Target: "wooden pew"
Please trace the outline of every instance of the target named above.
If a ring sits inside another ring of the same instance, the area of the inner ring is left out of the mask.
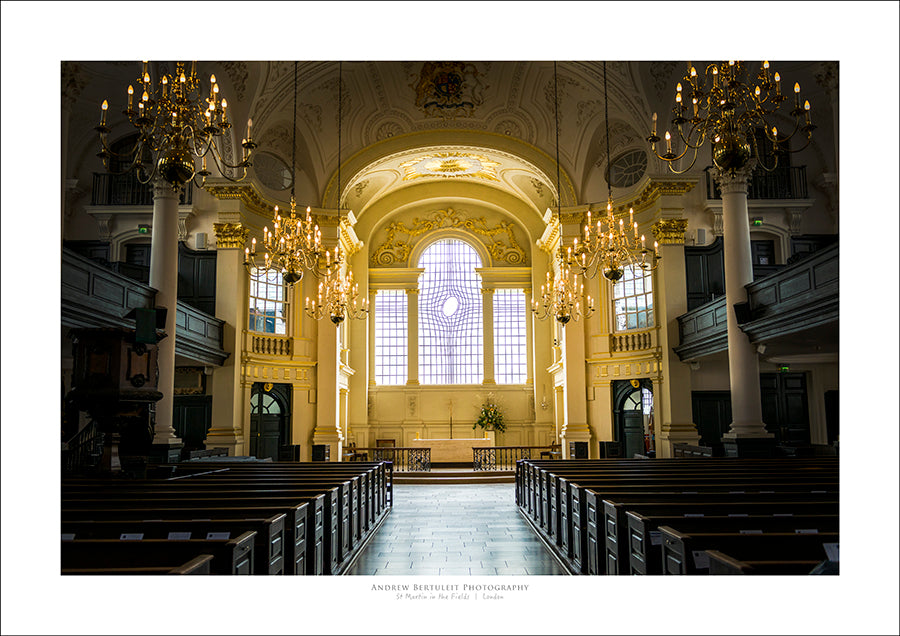
[[[706,550],[716,550],[726,553],[738,554],[751,550],[768,556],[770,560],[815,560],[819,562],[826,560],[827,554],[824,545],[831,543],[839,543],[839,535],[836,531],[813,534],[782,533],[752,534],[700,532],[688,534],[680,532],[668,526],[661,526],[663,574],[701,574],[709,572],[709,560]]]
[[[754,479],[771,485],[783,480],[793,487],[802,482],[810,489],[837,490],[837,463],[833,461],[786,461],[782,459],[695,458],[690,461],[668,459],[637,462],[633,460],[579,460],[553,461],[521,460],[517,465],[517,495],[520,507],[539,532],[543,534],[576,571],[587,571],[581,553],[585,551],[586,526],[597,527],[597,510],[585,508],[585,497],[578,494],[581,484],[573,484],[570,480],[597,481],[606,489],[609,482],[625,489],[631,483],[638,492],[667,489],[678,479],[684,480],[688,476],[703,483],[718,481],[718,489],[739,491],[746,480],[748,471],[755,471]]]
[[[254,574],[278,575],[285,572],[285,527],[286,515],[282,513],[263,519],[242,518],[238,519],[224,519],[204,521],[192,519],[188,520],[159,520],[153,521],[115,518],[99,520],[62,521],[62,540],[85,539],[100,539],[115,540],[126,536],[132,540],[163,539],[168,540],[175,538],[188,539],[215,536],[219,538],[231,538],[247,531],[256,531]]]
[[[813,573],[814,569],[822,564],[826,559],[813,558],[809,559],[800,559],[792,558],[773,560],[771,551],[767,545],[758,550],[749,550],[750,556],[742,560],[736,559],[717,550],[705,550],[709,560],[709,575],[724,575],[807,575]],[[837,574],[836,568],[831,568],[827,574]]]
[[[285,513],[287,533],[284,547],[286,566],[283,570],[285,574],[302,574],[319,575],[327,573],[324,513],[324,495],[314,501],[298,503],[292,506],[245,506],[231,505],[226,501],[205,505],[160,507],[108,505],[101,500],[89,506],[67,507],[63,501],[61,516],[63,522],[112,519],[117,520],[147,520],[152,521],[196,519],[202,521],[231,520],[249,518],[262,518]]]
[[[660,526],[669,526],[687,533],[714,530],[718,532],[736,532],[740,534],[757,534],[775,532],[801,532],[813,530],[820,532],[837,532],[839,528],[839,517],[836,506],[827,505],[822,508],[834,512],[819,514],[791,514],[785,517],[784,513],[754,514],[743,513],[697,517],[685,517],[688,513],[647,515],[632,511],[627,512],[628,525],[629,567],[628,574],[662,574],[662,567]]]
[[[322,500],[324,527],[324,543],[328,573],[334,573],[353,546],[350,541],[349,493],[341,503],[339,487],[327,484],[317,487],[291,488],[270,488],[241,485],[228,490],[216,484],[195,489],[193,483],[186,480],[182,482],[166,482],[162,485],[154,483],[142,485],[138,482],[124,482],[119,485],[99,488],[63,491],[62,502],[70,507],[75,503],[95,500],[112,501],[119,500],[120,506],[131,502],[132,507],[144,508],[158,506],[166,507],[204,505],[235,506],[239,507],[273,505],[281,505],[287,510],[298,503]],[[289,524],[296,525],[299,519],[289,519]]]
[[[78,539],[61,542],[61,570],[124,567],[157,567],[160,563],[185,562],[204,554],[212,554],[211,573],[225,575],[248,575],[253,574],[255,532],[248,531],[232,539],[204,539],[172,540],[158,539],[134,540]]]
[[[156,575],[164,574],[181,575],[211,574],[211,563],[214,555],[204,554],[198,556],[183,564],[174,566],[159,565],[142,567],[110,567],[62,568],[61,574],[66,575]]]
[[[792,512],[810,503],[821,510],[821,504],[832,504],[836,509],[838,500],[836,492],[813,493],[802,491],[790,490],[790,484],[783,489],[761,492],[750,492],[735,494],[724,492],[698,492],[691,494],[674,492],[650,493],[639,495],[627,493],[597,493],[587,492],[587,507],[596,506],[599,520],[596,527],[588,526],[589,537],[595,530],[597,544],[605,561],[603,574],[628,574],[630,560],[627,513],[636,504],[654,503],[658,506],[665,504],[677,504],[684,514],[705,515],[717,512],[724,514],[759,514],[759,511]]]

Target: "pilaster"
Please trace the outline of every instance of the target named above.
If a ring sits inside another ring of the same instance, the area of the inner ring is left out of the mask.
[[[206,448],[227,447],[230,455],[243,455],[247,452],[243,430],[244,410],[249,411],[249,403],[244,400],[246,391],[242,388],[242,345],[247,316],[248,276],[243,264],[243,247],[249,231],[239,223],[214,223],[217,253],[216,266],[216,317],[225,321],[223,332],[223,347],[230,355],[222,366],[214,369],[212,373],[212,425],[205,440]]]
[[[691,372],[688,364],[681,362],[674,350],[680,342],[678,320],[670,320],[659,326],[660,373],[653,387],[656,443],[655,448],[657,457],[669,457],[673,455],[672,446],[677,443],[698,444],[699,436],[692,418],[691,387]],[[684,242],[687,220],[682,218],[669,218],[658,221],[652,228],[656,239],[660,245],[661,258],[654,283],[658,317],[679,316],[687,311],[685,260],[684,255]]]

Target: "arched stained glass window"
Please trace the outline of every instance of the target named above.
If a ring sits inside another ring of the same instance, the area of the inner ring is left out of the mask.
[[[425,270],[420,279],[419,293],[419,377],[422,384],[475,384],[483,381],[483,319],[481,279],[475,269],[481,266],[481,261],[475,249],[463,241],[452,239],[435,241],[423,252],[418,265]]]

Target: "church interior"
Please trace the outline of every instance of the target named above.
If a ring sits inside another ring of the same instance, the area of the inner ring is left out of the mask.
[[[259,42],[260,55],[223,44],[202,48],[151,46],[146,61],[133,43],[122,51],[62,46],[49,54],[50,117],[59,117],[59,260],[52,264],[60,322],[49,321],[50,344],[40,376],[53,378],[36,400],[55,403],[40,438],[61,451],[50,486],[53,551],[47,567],[62,591],[83,583],[112,594],[120,573],[303,574],[273,592],[357,607],[358,626],[339,625],[334,633],[383,633],[360,615],[430,607],[442,612],[483,597],[470,617],[617,597],[608,574],[838,574],[838,532],[855,539],[860,454],[875,463],[886,459],[867,433],[863,444],[857,398],[890,379],[857,385],[877,364],[854,358],[864,335],[840,320],[840,274],[846,295],[896,289],[896,261],[860,276],[873,229],[896,245],[896,193],[883,205],[857,190],[859,150],[848,115],[861,97],[857,53],[740,46],[748,61],[716,59],[729,48],[410,47],[378,55],[327,46]],[[796,609],[809,626],[826,622],[825,606],[846,593],[859,562],[846,562],[833,587],[798,593],[821,617]],[[632,592],[670,612],[697,611],[662,576],[646,576]],[[432,518],[427,558],[440,550],[468,561],[474,549],[505,560],[423,567],[414,533]],[[222,600],[237,588],[233,577],[212,576],[201,615],[236,618]],[[539,16],[560,5],[598,19],[607,3],[526,3]],[[868,492],[861,501],[886,511],[896,539],[896,501]],[[392,586],[418,584],[433,602],[408,602]],[[896,409],[874,436],[896,449]],[[884,96],[897,120],[896,54]],[[896,6],[859,2],[872,17],[896,16]],[[888,570],[896,566],[896,542],[878,540]],[[15,126],[4,72],[4,136]],[[863,347],[889,349],[896,375],[896,334]],[[169,594],[147,575],[136,579],[150,596]],[[481,548],[459,538],[475,526],[487,533]],[[882,633],[876,609],[861,633]],[[4,520],[4,562],[15,533]],[[410,565],[391,564],[402,543]],[[896,465],[881,470],[896,492]],[[695,595],[715,593],[685,576]],[[705,634],[713,625],[672,623]],[[871,548],[846,542],[850,555]],[[291,612],[300,621],[313,603]]]

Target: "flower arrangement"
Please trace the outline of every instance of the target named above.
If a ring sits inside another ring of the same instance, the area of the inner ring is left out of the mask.
[[[504,423],[502,414],[498,406],[492,402],[489,401],[482,405],[479,417],[473,426],[473,429],[480,426],[482,429],[493,430],[499,432],[503,432],[506,427]]]

